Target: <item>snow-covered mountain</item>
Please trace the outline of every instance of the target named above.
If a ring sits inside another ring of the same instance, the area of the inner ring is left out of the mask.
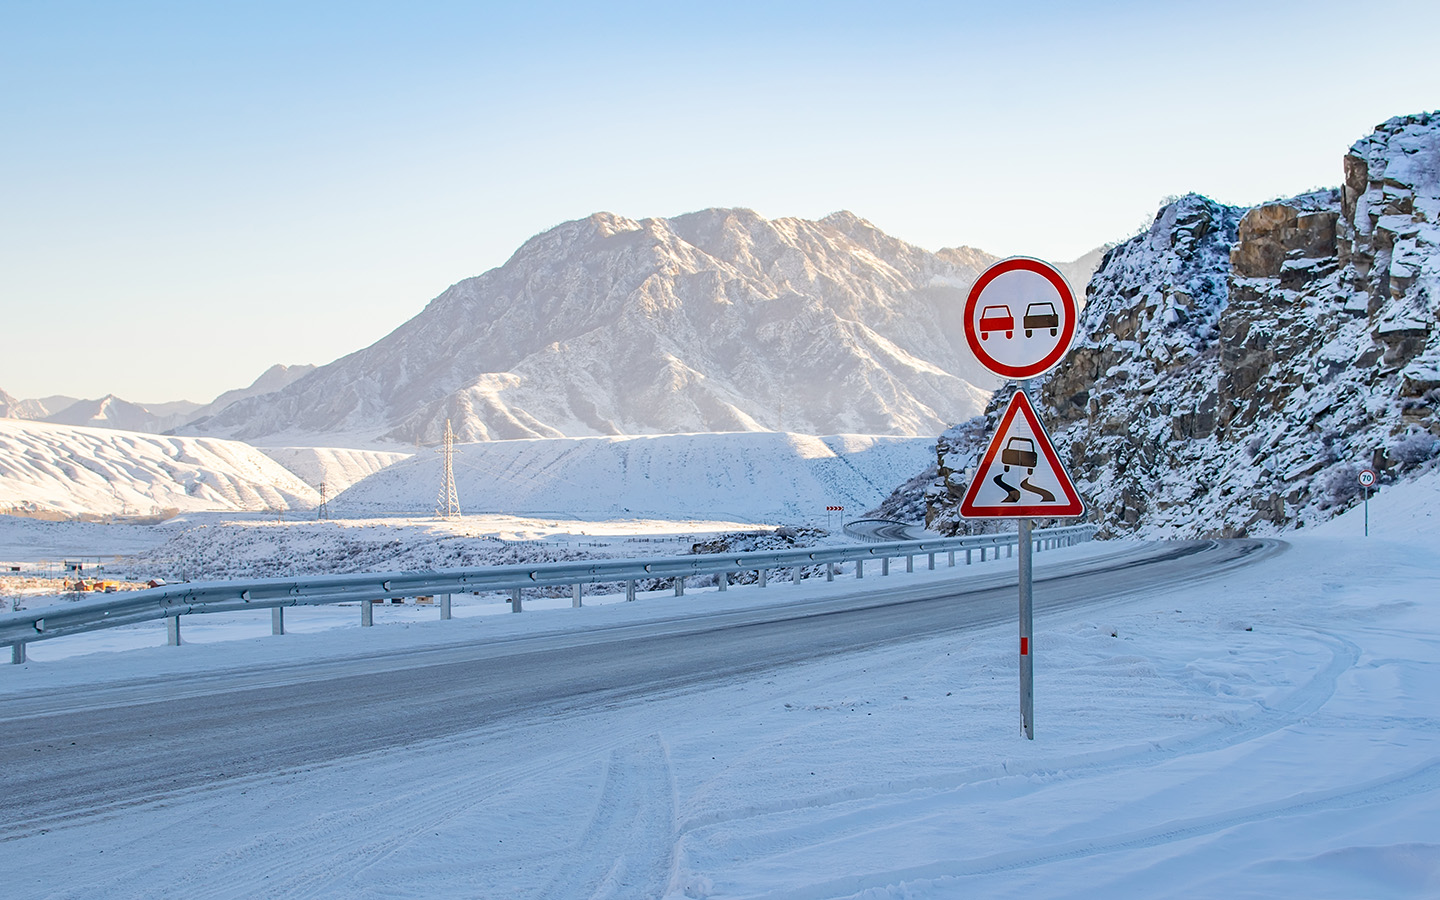
[[[359,437],[401,445],[438,443],[448,417],[461,441],[590,435],[777,430],[818,434],[854,432],[925,436],[981,410],[995,382],[965,350],[959,311],[968,286],[993,256],[968,248],[931,253],[891,237],[853,214],[841,212],[817,221],[788,218],[769,221],[745,209],[712,209],[668,219],[633,220],[604,212],[563,224],[526,242],[505,265],[453,285],[411,320],[375,344],[321,368],[277,393],[236,402],[196,427],[198,431],[266,444],[343,444]]]
[[[207,438],[184,438],[108,429],[70,426],[0,418],[0,508],[91,514],[149,514],[157,509],[202,510],[254,510],[312,508],[319,500],[318,494],[290,472],[254,448],[238,442]]]
[[[0,389],[0,418],[29,419],[42,419],[48,414],[43,404],[37,401],[28,399],[22,400]]]
[[[79,400],[54,413],[44,416],[42,420],[55,424],[105,428],[152,433],[160,433],[183,423],[203,407],[198,403],[182,401],[145,405],[129,402],[110,394],[95,400]]]
[[[223,393],[207,404],[190,411],[184,418],[184,425],[189,426],[202,423],[211,416],[238,401],[280,390],[315,370],[317,366],[310,364],[292,365],[274,364],[247,387],[231,390]]]
[[[1344,159],[1344,186],[1240,210],[1192,194],[1162,208],[1150,230],[1111,250],[1090,283],[1080,336],[1066,361],[1038,384],[1038,406],[1096,521],[1110,534],[1195,535],[1262,533],[1314,523],[1358,502],[1360,469],[1374,469],[1384,487],[1436,466],[1440,444],[1440,112],[1391,119],[1354,145]],[[929,522],[944,532],[967,527],[956,510],[972,467],[1012,390],[997,391],[985,415],[948,431],[939,442],[939,481],[930,489]]]
[[[794,524],[826,520],[826,506],[844,506],[850,519],[881,500],[902,474],[919,468],[935,455],[933,439],[852,435],[820,437],[768,432],[538,439],[472,443],[458,446],[453,467],[462,511],[549,515],[586,518],[684,518]],[[334,500],[336,510],[346,515],[399,511],[426,512],[435,509],[442,478],[442,455],[431,450],[385,468],[354,486]]]
[[[97,399],[85,400],[59,395],[38,399],[18,399],[0,389],[0,418],[33,419],[57,424],[107,428],[152,433],[167,433],[193,422],[202,421],[235,401],[279,390],[315,369],[314,365],[285,366],[276,364],[268,369],[248,387],[225,392],[207,405],[184,400],[156,403],[134,403],[109,394]]]

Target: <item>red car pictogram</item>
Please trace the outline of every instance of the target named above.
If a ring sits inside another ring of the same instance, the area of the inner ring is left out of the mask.
[[[982,340],[986,340],[991,332],[1004,330],[1006,339],[1013,338],[1015,327],[1014,317],[1007,305],[992,305],[982,308],[978,329]]]

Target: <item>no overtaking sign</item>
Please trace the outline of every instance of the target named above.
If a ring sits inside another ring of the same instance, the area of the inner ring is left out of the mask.
[[[965,335],[971,351],[988,370],[1005,378],[1026,379],[1042,374],[1057,365],[1067,352],[1075,333],[1078,319],[1078,307],[1072,290],[1062,275],[1046,262],[1026,257],[1013,257],[994,264],[981,275],[969,292],[964,310]]]

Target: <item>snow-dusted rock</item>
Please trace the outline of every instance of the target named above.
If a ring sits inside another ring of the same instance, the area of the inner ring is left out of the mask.
[[[1107,532],[1158,535],[1246,534],[1304,526],[1355,503],[1359,468],[1377,469],[1383,486],[1432,466],[1440,445],[1440,342],[1436,328],[1440,305],[1440,113],[1394,118],[1354,145],[1344,160],[1345,186],[1241,211],[1192,195],[1162,208],[1150,230],[1110,251],[1089,285],[1080,338],[1068,359],[1037,385],[1040,410],[1097,523]],[[983,449],[1010,388],[996,393],[985,416],[951,430],[939,441],[939,474],[929,491],[928,520],[943,531],[965,529],[957,510],[968,468]]]

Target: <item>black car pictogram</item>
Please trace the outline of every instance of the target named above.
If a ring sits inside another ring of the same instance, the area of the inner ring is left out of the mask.
[[[1026,337],[1031,337],[1034,330],[1049,329],[1051,336],[1057,335],[1059,326],[1059,316],[1053,304],[1049,302],[1038,302],[1029,304],[1026,309],[1023,319]]]
[[[1034,443],[1031,439],[1022,437],[1012,437],[1006,443],[1001,455],[1001,460],[1007,472],[1012,465],[1023,467],[1032,473],[1039,460]]]

